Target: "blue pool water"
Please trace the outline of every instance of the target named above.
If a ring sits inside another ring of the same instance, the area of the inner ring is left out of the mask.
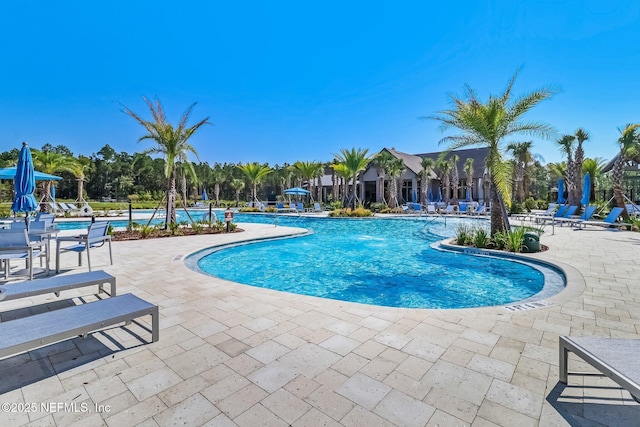
[[[195,255],[187,264],[195,264],[196,270],[238,283],[294,293],[382,306],[417,308],[455,308],[500,305],[522,300],[540,292],[544,285],[544,275],[540,270],[527,265],[502,259],[472,256],[441,251],[431,248],[432,243],[453,235],[460,220],[448,218],[428,219],[350,219],[292,218],[279,217],[278,224],[313,229],[313,234],[301,237],[255,243],[217,250],[213,249]],[[240,215],[236,216],[238,222],[274,222],[271,215]]]

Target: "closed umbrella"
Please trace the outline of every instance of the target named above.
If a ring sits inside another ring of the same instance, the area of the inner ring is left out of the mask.
[[[583,186],[583,195],[581,200],[581,204],[586,205],[590,204],[589,203],[591,188],[591,181],[590,174],[591,173],[587,172],[584,177]]]
[[[202,200],[204,201],[208,200],[208,196],[206,191],[207,190],[203,188],[202,195]]]
[[[33,194],[35,187],[35,183],[34,168],[31,153],[25,141],[20,152],[14,180],[15,196],[12,206],[13,212],[33,212],[37,207],[37,202]]]
[[[436,199],[436,202],[441,203],[443,199],[442,195],[442,191],[441,187],[438,187],[438,191]]]
[[[564,194],[564,181],[563,179],[559,179],[558,182],[558,194],[557,203],[560,204],[564,204],[566,200],[565,201]]]
[[[466,193],[466,201],[471,202],[473,201],[472,196],[471,189],[468,187],[467,186]]]
[[[50,189],[50,196],[52,201],[55,202],[56,191],[55,186],[56,185],[51,184]]]
[[[428,184],[427,189],[427,198],[428,202],[433,202],[434,200],[433,192],[430,184],[429,186]]]

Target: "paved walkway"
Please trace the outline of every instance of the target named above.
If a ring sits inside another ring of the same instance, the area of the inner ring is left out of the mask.
[[[0,361],[0,402],[13,402],[17,412],[0,412],[0,425],[106,425],[116,427],[131,425],[306,426],[460,426],[639,425],[640,406],[608,378],[571,376],[567,388],[558,384],[558,335],[578,335],[639,338],[640,332],[640,234],[594,228],[577,231],[564,227],[544,235],[541,241],[551,249],[536,256],[565,265],[572,287],[555,298],[551,307],[512,313],[502,308],[458,310],[421,310],[384,308],[296,295],[236,284],[198,274],[186,268],[182,260],[186,254],[210,245],[246,238],[290,233],[293,229],[246,223],[247,232],[232,235],[183,237],[114,243],[115,266],[108,266],[106,250],[94,251],[94,262],[118,278],[118,293],[131,292],[160,306],[161,328],[159,343],[145,344],[151,335],[138,325],[112,328],[83,340],[70,340]],[[87,301],[97,297],[70,290],[59,299],[52,295],[1,303],[2,320],[68,304],[72,295]],[[74,254],[66,254],[61,265],[69,271],[78,271]],[[589,366],[572,357],[571,369],[593,371]]]

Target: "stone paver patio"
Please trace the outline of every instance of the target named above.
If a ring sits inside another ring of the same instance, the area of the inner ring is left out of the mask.
[[[28,425],[106,425],[116,427],[132,425],[289,426],[461,426],[640,425],[640,406],[613,382],[600,376],[570,376],[567,388],[558,383],[558,335],[640,338],[640,234],[594,228],[576,231],[564,226],[544,235],[542,241],[551,249],[535,256],[566,268],[571,287],[552,299],[553,306],[512,313],[501,307],[458,310],[423,310],[377,307],[289,294],[237,284],[193,272],[184,265],[183,256],[210,245],[250,238],[289,234],[295,229],[243,223],[247,232],[230,235],[182,237],[114,243],[115,265],[109,266],[106,250],[92,252],[94,265],[116,276],[119,294],[131,292],[160,306],[160,342],[149,344],[148,320],[92,334],[87,340],[74,339],[0,360],[0,403],[15,403],[16,412],[0,411],[0,426]],[[3,321],[72,303],[72,296],[87,301],[97,298],[89,288],[77,291],[0,303]],[[67,253],[61,261],[64,271],[79,271],[76,256]],[[595,371],[572,356],[570,370]]]

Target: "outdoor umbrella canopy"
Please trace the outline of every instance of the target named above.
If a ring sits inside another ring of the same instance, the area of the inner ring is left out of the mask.
[[[471,190],[472,189],[468,188],[466,190],[466,201],[472,202],[473,201],[472,197]]]
[[[434,200],[433,193],[432,189],[430,185],[428,185],[427,190],[427,198],[428,202],[433,202]]]
[[[559,179],[558,182],[558,195],[557,202],[558,204],[562,204],[566,201],[564,197],[564,181],[563,179]]]
[[[415,203],[417,202],[417,191],[414,189],[412,193],[412,202]]]
[[[35,210],[38,204],[33,194],[35,187],[35,180],[32,156],[26,142],[22,146],[19,156],[14,179],[15,197],[12,206],[13,212],[31,212]]]
[[[284,190],[286,191],[283,192],[288,195],[307,195],[311,193],[309,191],[299,187],[295,187]]]
[[[442,195],[442,191],[441,187],[438,187],[438,192],[436,198],[436,202],[442,202],[443,198]]]
[[[17,167],[10,167],[8,168],[4,168],[0,169],[0,179],[6,179],[13,180],[16,176],[17,171]],[[57,176],[44,173],[36,171],[34,171],[35,180],[62,180],[62,177]]]
[[[204,200],[204,201],[208,200],[208,196],[206,191],[207,190],[203,188],[202,195],[202,200]]]
[[[52,184],[50,187],[50,196],[51,200],[55,202],[55,196],[56,194],[55,185]]]
[[[590,204],[589,203],[591,188],[591,181],[590,174],[591,173],[587,172],[584,177],[583,186],[583,195],[581,200],[581,204],[586,205]]]

